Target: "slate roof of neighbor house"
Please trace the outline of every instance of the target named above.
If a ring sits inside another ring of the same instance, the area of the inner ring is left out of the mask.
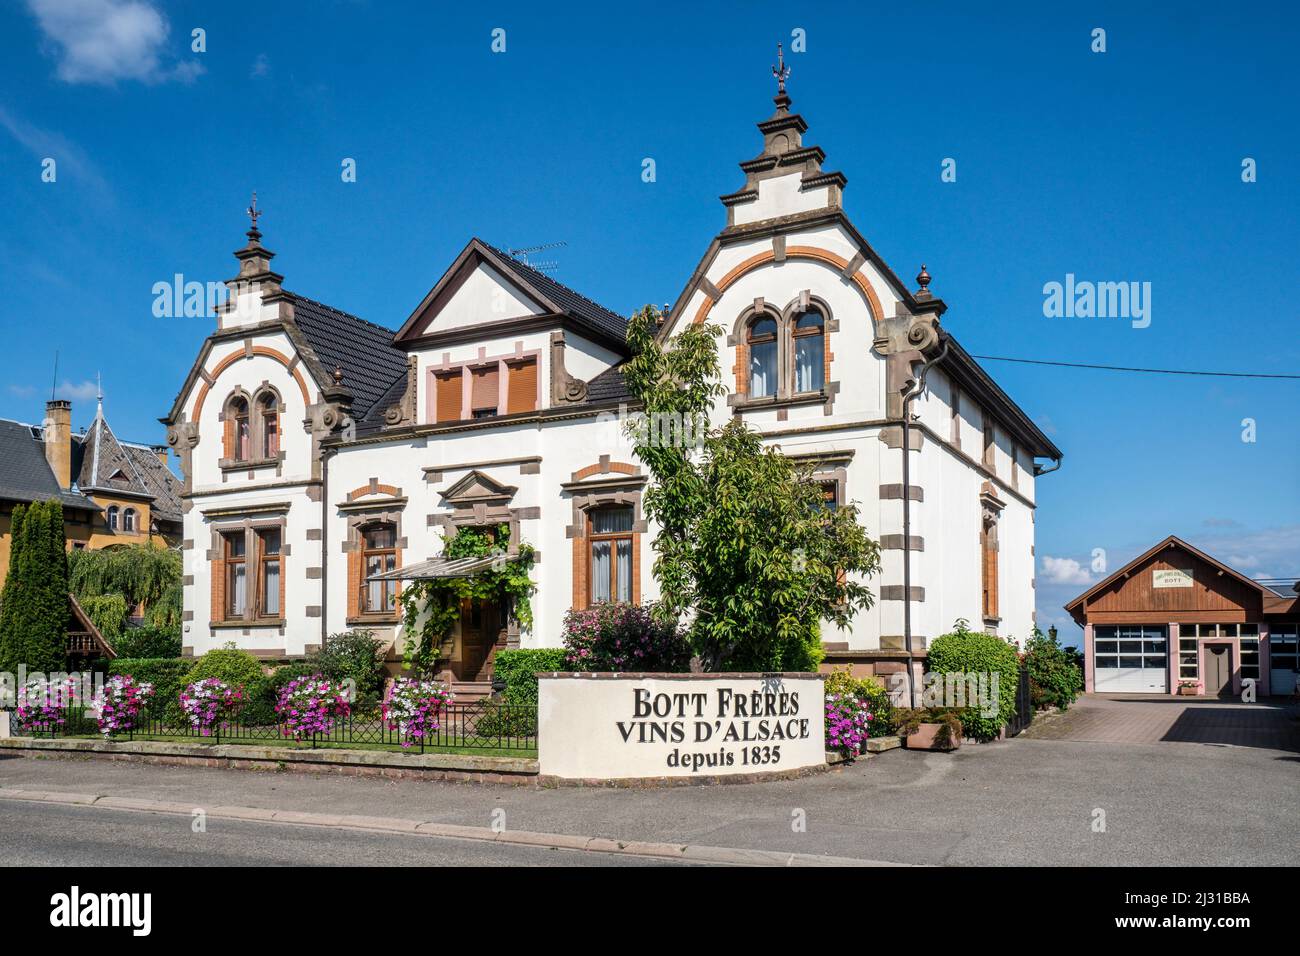
[[[100,510],[96,504],[79,491],[66,491],[60,488],[46,459],[39,427],[7,420],[0,420],[0,500],[20,502],[55,499],[60,500],[66,508],[88,511]]]
[[[394,331],[321,303],[295,294],[293,298],[295,323],[306,338],[327,374],[340,367],[343,371],[342,385],[353,393],[353,416],[361,421],[406,371],[407,354],[393,345]]]
[[[122,446],[134,463],[137,473],[153,498],[151,505],[151,513],[154,519],[181,523],[183,516],[180,495],[183,491],[183,485],[162,460],[154,447],[124,442]]]
[[[507,253],[481,240],[477,240],[498,256],[502,265],[526,285],[530,285],[553,303],[582,323],[591,325],[604,334],[622,341],[626,338],[627,319],[613,312],[539,271],[516,259]]]
[[[135,460],[118,440],[100,411],[85,433],[72,436],[72,471],[76,485],[84,491],[104,490],[111,493],[118,492],[130,495],[150,496],[151,492],[140,473]]]

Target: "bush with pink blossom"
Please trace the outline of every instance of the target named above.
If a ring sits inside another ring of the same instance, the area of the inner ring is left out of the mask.
[[[241,688],[233,687],[219,678],[209,677],[188,684],[180,695],[181,710],[191,725],[199,731],[201,736],[211,736],[213,727],[233,720],[244,701],[244,694]]]
[[[20,688],[17,697],[16,722],[19,729],[31,732],[53,732],[65,725],[67,721],[67,709],[76,703],[77,682],[71,678],[58,682],[39,679],[30,680]]]
[[[296,678],[282,689],[275,709],[281,724],[283,734],[296,740],[329,734],[337,721],[350,715],[350,705],[347,692],[343,685],[332,681],[318,673]]]
[[[422,743],[439,729],[439,715],[454,697],[445,685],[435,681],[398,677],[385,693],[382,708],[383,717],[389,729],[397,731],[403,747],[410,747],[414,743]]]
[[[136,727],[141,714],[154,691],[153,684],[136,681],[131,675],[118,675],[110,678],[92,700],[92,709],[96,714],[100,731],[107,739],[117,733],[131,731]]]

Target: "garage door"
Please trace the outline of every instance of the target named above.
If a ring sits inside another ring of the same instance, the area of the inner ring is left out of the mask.
[[[1163,626],[1094,626],[1094,688],[1098,693],[1168,693],[1168,666],[1167,629]]]
[[[1276,695],[1288,696],[1294,692],[1297,684],[1297,670],[1300,666],[1300,636],[1296,625],[1274,625],[1271,630],[1269,641],[1270,665],[1270,693]]]

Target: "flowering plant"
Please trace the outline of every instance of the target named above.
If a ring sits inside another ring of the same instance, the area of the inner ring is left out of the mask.
[[[390,729],[398,731],[404,748],[433,734],[439,728],[438,717],[443,707],[452,701],[453,695],[445,685],[431,680],[420,680],[398,677],[386,692],[382,707],[383,717]]]
[[[70,678],[62,682],[34,679],[29,681],[18,691],[16,715],[19,728],[30,731],[51,731],[66,724],[66,708],[76,702],[76,681]]]
[[[219,722],[223,723],[233,718],[244,697],[242,690],[231,686],[218,678],[212,677],[188,684],[180,695],[181,708],[191,724],[204,736],[210,736],[213,726]]]
[[[345,688],[318,673],[313,675],[298,677],[285,686],[280,693],[276,710],[282,724],[283,734],[298,740],[318,734],[329,734],[337,720],[350,714],[350,706]]]
[[[152,683],[137,682],[131,675],[118,675],[110,678],[92,700],[92,708],[96,712],[100,731],[107,738],[118,732],[131,730],[135,727],[137,719],[154,690]]]
[[[851,694],[827,693],[825,704],[826,742],[828,749],[838,750],[851,758],[864,752],[870,735],[870,725],[874,718],[869,702],[865,699]]]
[[[568,611],[564,620],[563,639],[566,652],[566,666],[574,670],[604,672],[648,671],[653,672],[684,672],[690,669],[691,650],[684,634],[672,623],[664,623],[654,620],[652,607],[623,603],[599,603],[588,609]]]

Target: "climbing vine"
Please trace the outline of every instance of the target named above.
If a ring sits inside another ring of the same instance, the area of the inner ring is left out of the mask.
[[[460,617],[462,602],[466,600],[497,600],[506,609],[512,609],[522,628],[531,628],[533,619],[530,599],[536,588],[530,577],[535,551],[531,545],[519,543],[517,557],[505,558],[510,529],[504,524],[494,529],[463,528],[445,542],[443,556],[448,559],[497,556],[501,559],[488,568],[469,576],[410,581],[397,596],[401,606],[406,640],[403,668],[421,675],[429,675],[439,656],[441,644],[451,633]]]

